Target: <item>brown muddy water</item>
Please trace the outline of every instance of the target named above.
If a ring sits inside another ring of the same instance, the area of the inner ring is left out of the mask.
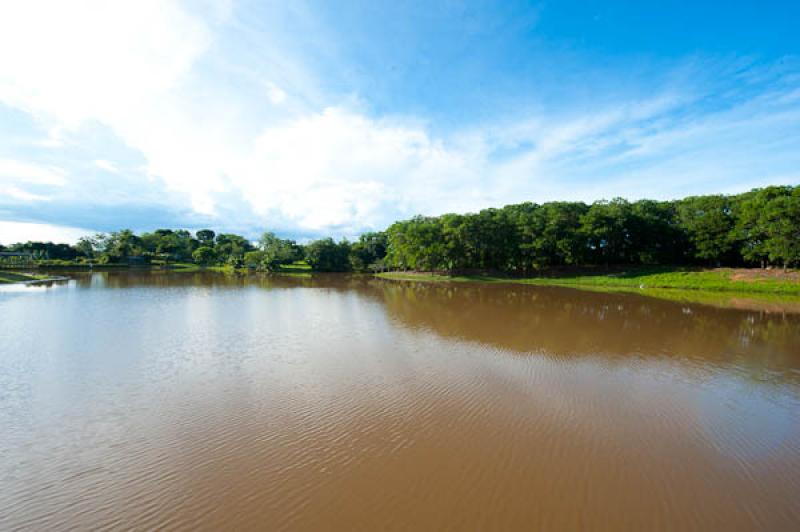
[[[213,273],[88,273],[61,285],[4,289],[0,296],[0,530],[128,529],[395,530],[689,530],[800,530],[800,315],[730,309],[568,289],[503,285],[405,283],[345,276],[240,278]]]

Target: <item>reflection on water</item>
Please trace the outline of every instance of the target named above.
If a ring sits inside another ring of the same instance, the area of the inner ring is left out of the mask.
[[[800,315],[724,309],[641,297],[522,286],[399,283],[355,276],[241,277],[207,273],[115,272],[78,275],[66,285],[0,291],[0,529],[122,528],[485,529],[686,529],[797,528],[800,516]]]

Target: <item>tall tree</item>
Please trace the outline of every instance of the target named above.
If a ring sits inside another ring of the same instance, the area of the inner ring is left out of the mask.
[[[331,237],[310,242],[305,249],[306,255],[306,259],[313,269],[325,272],[337,272],[348,271],[350,268],[349,258],[350,250],[350,245],[347,241],[335,242]]]
[[[358,271],[365,271],[371,269],[383,269],[383,260],[386,255],[387,241],[386,234],[382,232],[368,232],[361,235],[358,241],[352,244],[350,252],[350,261],[352,268]]]
[[[268,270],[276,269],[283,264],[289,264],[302,258],[299,248],[293,240],[281,239],[271,232],[264,232],[259,240],[259,248],[262,253],[261,258],[261,265]]]
[[[193,261],[199,264],[208,265],[214,263],[216,259],[216,255],[214,249],[209,246],[199,246],[192,254]]]
[[[203,245],[209,246],[213,246],[214,241],[216,234],[213,230],[209,229],[204,229],[196,231],[195,235],[198,241]]]
[[[688,197],[679,202],[677,211],[681,227],[686,231],[691,248],[691,253],[694,258],[706,263],[719,264],[728,259],[733,248],[733,238],[734,218],[732,214],[730,198],[722,195]]]

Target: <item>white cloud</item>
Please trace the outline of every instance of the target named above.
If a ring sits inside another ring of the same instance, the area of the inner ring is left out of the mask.
[[[320,113],[302,117],[281,125],[267,128],[257,138],[251,153],[230,170],[230,182],[241,190],[255,211],[266,216],[275,214],[307,229],[321,229],[332,226],[375,226],[385,223],[385,212],[397,212],[399,205],[404,203],[416,208],[426,210],[443,197],[441,184],[453,184],[462,179],[465,184],[472,173],[465,155],[445,148],[441,142],[431,138],[423,127],[371,120],[358,113],[340,108],[329,108]],[[444,195],[448,196],[457,191],[450,188]]]
[[[185,13],[176,2],[165,0],[140,0],[136,2],[110,2],[102,0],[50,1],[31,0],[24,2],[3,3],[0,21],[0,99],[10,105],[28,110],[44,119],[55,119],[60,125],[75,128],[87,120],[100,120],[113,125],[129,118],[152,104],[152,99],[174,88],[209,44],[209,31],[203,23]]]
[[[32,241],[50,241],[60,243],[75,243],[81,237],[92,233],[89,230],[73,227],[55,225],[49,224],[8,221],[0,221],[0,243],[7,245],[19,242]]]
[[[0,159],[0,182],[19,182],[42,185],[61,186],[65,185],[66,181],[66,172],[62,169],[56,167],[43,165],[33,164],[10,159]]]
[[[15,186],[3,187],[5,188],[0,187],[0,192],[13,199],[26,202],[35,201],[49,201],[51,197],[36,194],[26,191]]]
[[[108,172],[113,173],[119,173],[119,169],[113,162],[106,160],[102,159],[94,160],[94,165],[99,168]]]
[[[211,31],[202,20],[187,13],[178,2],[167,0],[142,0],[135,2],[111,2],[96,0],[68,2],[31,1],[5,4],[0,15],[0,102],[28,111],[50,126],[51,131],[77,130],[85,123],[95,121],[106,125],[129,146],[142,152],[148,162],[148,171],[187,187],[197,178],[212,184],[220,177],[212,174],[219,167],[202,160],[219,150],[205,136],[194,119],[203,110],[186,104],[184,83],[194,64],[210,45]],[[191,193],[198,211],[210,211],[207,199],[202,193]]]
[[[48,123],[52,131],[74,130],[93,120],[107,125],[128,145],[142,152],[147,162],[147,174],[161,178],[170,189],[187,195],[196,213],[215,214],[217,197],[236,189],[254,211],[270,221],[319,230],[332,226],[360,227],[385,223],[387,209],[396,211],[398,203],[412,209],[427,209],[442,194],[436,185],[471,173],[464,156],[445,149],[440,141],[430,138],[423,127],[376,122],[358,113],[336,106],[317,112],[302,109],[264,128],[254,137],[252,124],[239,118],[237,104],[226,105],[223,99],[207,99],[209,81],[193,75],[192,68],[213,41],[211,31],[201,20],[185,12],[178,3],[157,1],[116,4],[101,1],[43,4],[34,2],[6,7],[0,27],[0,101],[27,110]],[[287,103],[288,95],[275,82],[267,83],[267,96],[275,104]],[[117,169],[101,158],[95,165],[111,172]],[[194,97],[199,89],[204,97]]]
[[[299,64],[298,54],[238,21],[232,32],[260,45],[236,55],[227,47],[217,22],[231,16],[231,5],[210,4],[213,16],[205,18],[177,0],[141,0],[134,2],[31,0],[0,4],[0,103],[30,113],[47,133],[47,145],[57,150],[92,138],[91,128],[99,124],[146,161],[140,187],[183,199],[197,215],[236,217],[218,223],[255,225],[253,217],[266,225],[324,233],[332,229],[350,235],[368,227],[382,227],[399,217],[476,209],[511,202],[610,196],[675,195],[676,190],[702,191],[702,183],[717,183],[725,171],[743,183],[758,158],[785,163],[769,175],[789,175],[792,161],[785,151],[769,153],[769,143],[798,116],[789,112],[797,101],[797,89],[778,92],[768,101],[751,98],[749,105],[696,113],[691,92],[671,89],[650,97],[558,116],[523,112],[511,121],[437,135],[420,120],[375,118],[358,105],[359,97],[325,97],[313,75]],[[7,197],[24,203],[49,198],[34,186],[72,187],[71,201],[81,196],[88,178],[48,165],[0,158],[0,182]],[[80,156],[104,171],[104,197],[131,194],[138,183],[112,161],[117,155],[87,149]],[[752,144],[738,153],[720,155],[723,143],[735,145],[749,138]]]
[[[278,86],[272,82],[268,82],[266,85],[268,98],[273,104],[278,105],[282,103],[286,100],[287,96],[286,92]]]

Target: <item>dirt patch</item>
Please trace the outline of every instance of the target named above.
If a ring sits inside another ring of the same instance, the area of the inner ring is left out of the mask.
[[[778,268],[772,268],[762,269],[758,268],[748,269],[741,268],[731,269],[720,268],[713,271],[719,271],[724,273],[728,273],[731,280],[736,281],[752,282],[766,280],[787,281],[800,282],[800,271],[796,270],[785,270]]]

